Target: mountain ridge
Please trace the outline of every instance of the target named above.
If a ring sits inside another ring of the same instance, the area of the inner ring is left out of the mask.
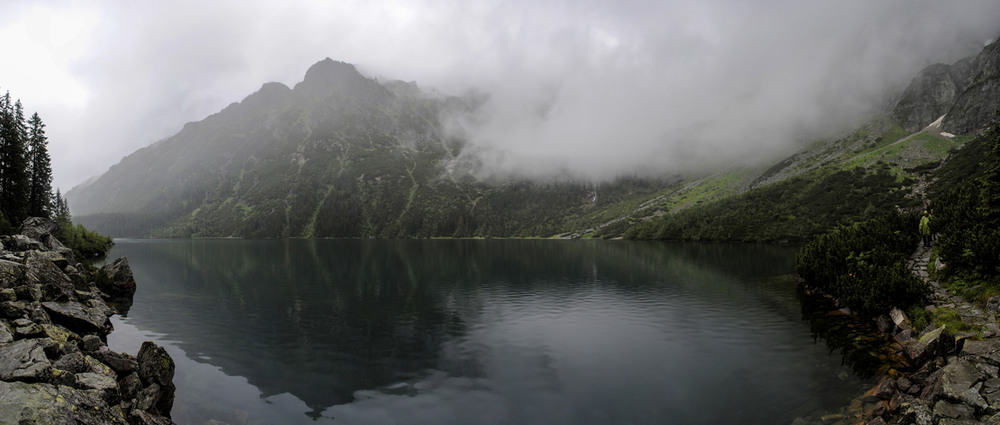
[[[382,81],[362,75],[355,66],[327,58],[311,66],[292,88],[280,83],[266,83],[257,91],[198,122],[186,124],[179,133],[132,153],[91,184],[66,193],[80,222],[115,236],[342,237],[590,237],[651,236],[649,231],[628,231],[675,219],[678,213],[806,175],[796,190],[801,192],[839,172],[863,167],[858,177],[881,175],[899,180],[896,186],[879,176],[878,187],[910,190],[904,183],[918,174],[911,170],[939,160],[970,137],[949,138],[937,133],[909,130],[943,117],[943,128],[980,130],[989,124],[982,111],[999,92],[996,73],[986,69],[997,61],[996,42],[976,56],[948,65],[931,65],[912,80],[891,114],[877,118],[844,137],[811,145],[775,164],[683,177],[638,178],[624,177],[605,182],[575,180],[538,182],[523,178],[495,179],[478,176],[468,142],[445,131],[442,122],[443,111],[474,110],[478,99],[448,97],[424,92],[414,82]],[[825,224],[817,222],[803,226],[792,238],[803,238]]]

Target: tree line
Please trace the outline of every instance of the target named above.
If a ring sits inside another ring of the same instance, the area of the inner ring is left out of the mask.
[[[18,225],[28,216],[51,217],[56,203],[51,188],[52,176],[51,161],[47,147],[48,141],[45,131],[45,125],[36,111],[26,120],[23,106],[20,100],[12,101],[9,90],[0,99],[0,230],[7,230]]]
[[[111,239],[87,230],[81,226],[73,226],[67,201],[58,189],[53,194],[51,160],[48,150],[48,139],[45,133],[45,125],[37,111],[27,119],[20,99],[12,100],[9,90],[0,97],[0,234],[13,233],[27,217],[42,217],[54,219],[57,224],[56,237],[79,255],[90,257],[105,252],[111,245]]]

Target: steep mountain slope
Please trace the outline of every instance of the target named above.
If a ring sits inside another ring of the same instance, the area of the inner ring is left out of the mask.
[[[937,64],[924,69],[911,83],[889,114],[879,117],[848,134],[830,141],[816,142],[760,173],[736,169],[714,175],[709,181],[729,180],[728,189],[731,194],[685,208],[676,201],[690,196],[681,192],[664,195],[654,205],[627,217],[628,226],[616,228],[630,238],[767,241],[802,240],[836,225],[843,224],[893,208],[919,208],[931,174],[957,150],[990,126],[1000,105],[1000,43],[991,43],[978,56],[950,65]],[[717,195],[720,191],[695,181],[684,191]]]
[[[1000,100],[1000,50],[995,42],[976,56],[951,65],[932,65],[917,76],[889,112],[844,135],[812,143],[778,163],[755,167],[742,166],[695,175],[656,178],[623,177],[611,182],[503,180],[483,180],[476,172],[475,155],[462,155],[470,146],[442,131],[441,114],[475,109],[477,100],[427,95],[413,83],[383,82],[364,77],[351,65],[326,59],[314,65],[294,88],[270,82],[251,96],[200,122],[187,124],[179,134],[131,154],[91,184],[76,188],[67,194],[78,222],[115,236],[318,237],[615,237],[767,241],[800,240],[839,224],[886,209],[919,206],[912,192],[924,190],[926,173],[989,124]]]
[[[578,182],[482,181],[471,171],[475,164],[457,159],[466,144],[443,134],[439,116],[445,111],[470,107],[468,100],[430,96],[411,83],[377,81],[363,76],[351,65],[326,59],[309,68],[303,81],[291,89],[278,83],[266,83],[259,91],[200,122],[187,124],[178,134],[129,155],[94,182],[67,193],[75,216],[88,226],[116,236],[358,237],[507,236],[553,235],[561,230],[557,225],[566,217],[581,213],[595,206],[597,185]],[[653,180],[601,197],[600,203],[614,202],[618,195],[661,185]]]

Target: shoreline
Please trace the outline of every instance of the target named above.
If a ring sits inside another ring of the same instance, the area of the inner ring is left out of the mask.
[[[931,277],[928,271],[931,248],[921,246],[915,251],[908,264],[912,272],[931,286],[932,292],[926,310],[951,309],[957,312],[962,323],[969,326],[969,330],[953,334],[943,325],[935,327],[931,324],[924,329],[913,329],[905,313],[896,309],[877,318],[876,322],[880,332],[893,340],[897,355],[906,360],[909,366],[903,370],[891,369],[879,379],[877,384],[855,398],[846,406],[835,412],[830,412],[819,417],[798,417],[791,425],[884,425],[888,424],[949,425],[1000,424],[1000,326],[997,321],[999,303],[991,303],[992,311],[985,311],[950,293]]]
[[[17,235],[0,236],[0,423],[69,423],[86,424],[159,425],[174,424],[169,418],[174,396],[174,362],[163,348],[151,342],[144,342],[136,355],[111,351],[107,345],[107,336],[113,329],[110,319],[112,315],[127,311],[135,290],[135,282],[127,260],[121,257],[99,269],[76,262],[72,252],[51,235],[56,225],[49,219],[28,218]]]

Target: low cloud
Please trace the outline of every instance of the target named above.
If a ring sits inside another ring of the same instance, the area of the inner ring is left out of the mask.
[[[170,2],[35,3],[11,8],[0,28],[10,45],[28,45],[45,53],[23,56],[44,58],[29,65],[0,67],[0,84],[48,123],[56,185],[65,189],[102,172],[128,153],[176,133],[185,122],[200,120],[273,80],[293,86],[310,65],[326,57],[356,64],[370,75],[416,82],[422,87],[457,96],[474,90],[489,99],[475,115],[453,121],[496,172],[520,171],[543,174],[552,169],[598,178],[640,172],[673,172],[709,161],[763,158],[786,151],[802,140],[832,131],[882,108],[922,67],[937,62],[951,62],[977,51],[985,40],[1000,35],[1000,4],[994,0],[951,2],[912,0],[805,2],[795,0],[621,1],[444,0],[299,2],[178,0]],[[47,23],[55,32],[41,39],[33,28]],[[43,86],[26,80],[33,76],[60,84]]]

